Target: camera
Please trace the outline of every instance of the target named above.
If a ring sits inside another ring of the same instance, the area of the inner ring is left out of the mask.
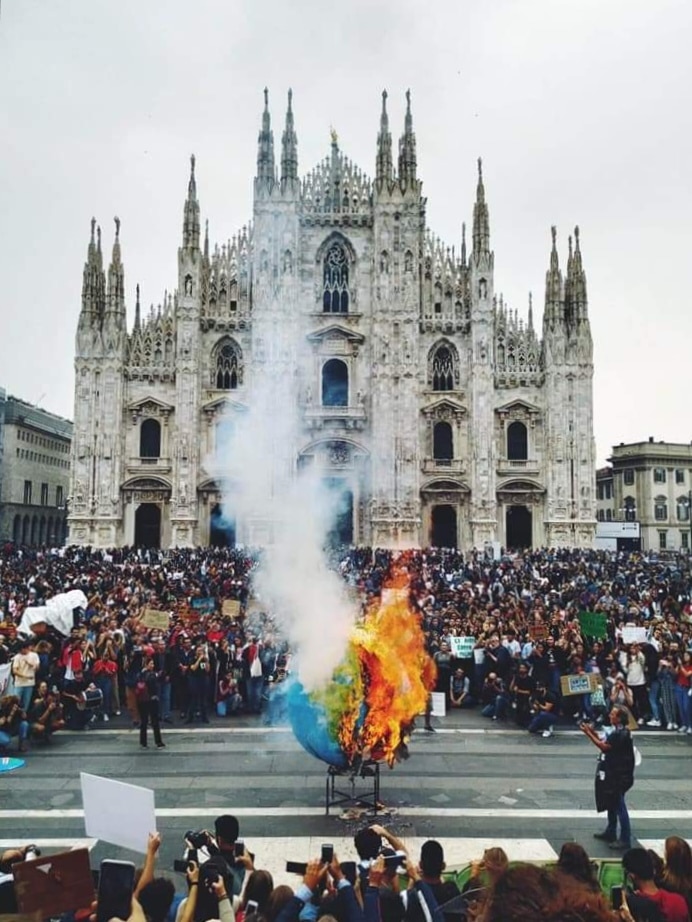
[[[185,841],[189,844],[190,847],[198,850],[208,846],[210,838],[209,834],[206,831],[202,830],[200,831],[187,831],[184,836]]]
[[[33,860],[41,856],[41,851],[35,844],[26,845],[24,860],[29,861]]]

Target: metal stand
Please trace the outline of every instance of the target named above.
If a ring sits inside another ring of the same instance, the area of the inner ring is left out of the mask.
[[[367,812],[376,813],[383,808],[380,802],[380,762],[373,760],[369,760],[362,763],[357,771],[346,771],[330,766],[327,772],[325,794],[325,815],[329,816],[331,807],[344,806],[363,806],[367,808]],[[372,786],[357,796],[355,790],[357,778],[372,780]],[[336,788],[336,777],[348,778],[350,785],[350,793]]]

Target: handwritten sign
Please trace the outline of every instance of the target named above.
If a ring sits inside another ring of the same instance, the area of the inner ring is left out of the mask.
[[[583,611],[578,613],[578,619],[582,633],[588,637],[599,639],[604,639],[607,635],[607,617],[604,613]]]
[[[531,626],[531,635],[534,640],[544,640],[548,635],[548,625],[542,622],[538,622]]]
[[[448,640],[453,657],[460,659],[472,659],[473,653],[477,638],[470,636],[459,637],[455,636],[450,636]]]
[[[637,643],[645,643],[647,640],[647,629],[643,627],[623,626],[621,634],[622,640],[625,645]]]
[[[167,612],[151,609],[146,609],[141,620],[141,624],[151,629],[158,630],[167,630],[169,626],[169,615]]]
[[[240,600],[228,599],[222,602],[222,614],[224,617],[228,617],[232,619],[237,619],[240,615]]]
[[[599,678],[596,674],[590,673],[561,676],[561,690],[563,696],[568,696],[590,694],[597,690],[600,687]]]

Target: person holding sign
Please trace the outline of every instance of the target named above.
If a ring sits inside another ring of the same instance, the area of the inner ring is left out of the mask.
[[[612,728],[603,739],[588,723],[580,723],[580,728],[587,737],[600,751],[595,781],[595,796],[597,813],[607,811],[608,821],[606,828],[603,832],[594,834],[595,838],[608,842],[612,849],[629,849],[631,845],[631,829],[630,820],[625,800],[625,795],[633,785],[635,761],[633,741],[628,727],[629,713],[625,707],[614,707],[610,713],[610,724]],[[618,821],[620,825],[620,839],[616,838]]]

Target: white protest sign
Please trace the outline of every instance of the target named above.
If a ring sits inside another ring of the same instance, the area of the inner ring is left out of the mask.
[[[6,694],[9,684],[11,668],[11,664],[9,663],[0,666],[0,697]]]
[[[624,626],[621,633],[623,643],[626,645],[636,643],[645,643],[647,640],[647,629],[643,627]]]
[[[101,839],[111,844],[146,854],[148,834],[156,831],[155,799],[153,790],[82,772],[80,776],[86,833],[90,837]]]
[[[454,636],[450,636],[448,640],[453,657],[460,659],[469,659],[473,657],[474,649],[476,641],[475,637],[469,636],[462,637]]]

